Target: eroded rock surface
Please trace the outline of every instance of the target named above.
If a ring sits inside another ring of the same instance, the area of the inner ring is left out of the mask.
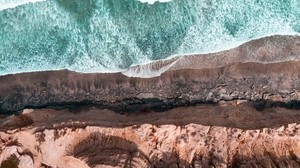
[[[188,108],[175,108],[164,113],[146,112],[132,113],[123,115],[107,110],[101,110],[94,108],[88,109],[75,113],[65,110],[52,110],[48,109],[32,110],[25,110],[20,115],[1,118],[1,126],[2,130],[0,133],[1,145],[0,164],[11,156],[18,158],[18,167],[129,167],[155,167],[159,168],[176,167],[284,167],[300,167],[300,127],[298,123],[300,116],[298,110],[290,110],[283,108],[274,108],[258,111],[246,102],[241,104],[211,105],[192,106]]]

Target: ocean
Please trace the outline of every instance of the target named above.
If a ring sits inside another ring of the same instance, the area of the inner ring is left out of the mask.
[[[145,64],[153,61],[191,54],[197,54],[212,53],[230,49],[257,38],[275,35],[298,35],[300,31],[300,0],[163,0],[159,1],[147,0],[39,0],[32,1],[26,0],[0,0],[0,75],[28,72],[67,69],[78,72],[88,73],[95,72],[121,72],[134,65]]]

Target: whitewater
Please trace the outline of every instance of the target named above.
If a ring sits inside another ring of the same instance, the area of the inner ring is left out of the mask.
[[[253,0],[155,0],[73,0],[0,0],[0,75],[38,71],[66,69],[87,73],[92,72],[116,72],[125,70],[130,66],[148,63],[157,60],[167,59],[176,56],[217,52],[236,47],[248,41],[262,37],[274,35],[299,35],[300,29],[300,0],[288,0],[284,1],[278,0],[271,1]]]
[[[44,1],[46,0],[0,0],[0,11],[7,9],[14,8],[18,6],[23,5],[29,3],[34,3]],[[172,0],[139,0],[140,2],[145,3],[154,4],[156,2],[169,2]]]

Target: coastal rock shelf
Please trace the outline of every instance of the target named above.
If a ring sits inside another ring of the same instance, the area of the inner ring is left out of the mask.
[[[237,48],[231,50],[218,53],[200,56],[183,56],[175,59],[175,63],[158,77],[148,78],[129,77],[119,73],[100,73],[86,74],[74,72],[66,70],[39,72],[25,73],[2,76],[0,78],[0,113],[4,114],[18,111],[27,108],[57,107],[90,105],[111,109],[120,112],[143,111],[162,111],[175,107],[189,105],[193,105],[199,103],[216,103],[224,101],[241,100],[252,101],[269,100],[278,102],[287,102],[300,100],[300,87],[299,83],[300,75],[300,38],[295,36],[273,36],[249,42]],[[157,70],[169,64],[171,60],[167,60],[148,65],[153,72],[153,66]],[[136,72],[138,67],[132,67]]]

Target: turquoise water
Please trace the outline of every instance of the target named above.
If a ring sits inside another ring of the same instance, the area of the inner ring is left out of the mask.
[[[183,55],[191,53],[204,53],[220,51],[234,47],[255,38],[277,34],[295,34],[300,32],[300,0],[174,0],[165,3],[157,2],[153,4],[143,3],[136,0],[49,0],[33,3],[28,3],[9,8],[5,8],[4,4],[8,2],[13,3],[18,2],[11,0],[0,0],[0,75],[21,72],[63,69],[65,68],[81,72],[97,72],[120,71],[134,64],[140,64],[154,60],[164,59],[176,55]]]

